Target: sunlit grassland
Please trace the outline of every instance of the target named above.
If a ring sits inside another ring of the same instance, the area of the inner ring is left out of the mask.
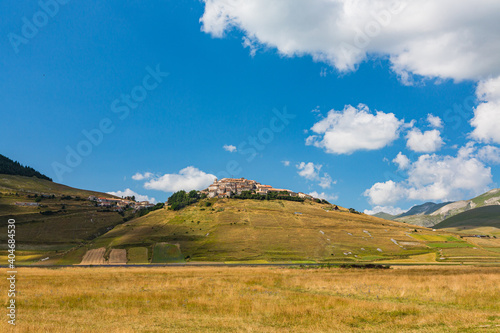
[[[212,206],[206,207],[203,202],[179,211],[159,210],[137,219],[122,224],[94,241],[91,247],[126,248],[145,246],[151,249],[158,243],[179,244],[182,255],[190,257],[192,261],[209,261],[232,262],[246,261],[293,262],[300,261],[335,262],[344,261],[351,262],[383,259],[404,258],[436,251],[426,246],[426,240],[412,238],[411,234],[416,232],[443,242],[457,239],[446,233],[440,236],[428,229],[380,219],[366,215],[349,213],[345,210],[338,212],[327,211],[332,206],[308,202],[301,203],[282,201],[226,200],[212,200]],[[397,242],[409,243],[401,247]]]
[[[429,243],[426,245],[432,248],[455,248],[474,247],[470,244],[465,242],[451,242],[447,243]]]
[[[177,245],[162,243],[158,243],[153,247],[152,259],[152,263],[178,262],[184,262],[184,259]]]
[[[132,248],[128,249],[127,253],[129,261],[128,263],[133,264],[145,264],[149,262],[148,257],[148,249],[144,247],[134,247],[136,248]]]
[[[78,189],[46,180],[33,177],[28,177],[12,175],[0,174],[0,192],[7,193],[17,193],[21,194],[25,192],[29,189],[28,193],[40,193],[60,195],[64,195],[79,196],[83,198],[91,195],[113,197],[111,195],[100,192]]]
[[[21,332],[200,332],[465,332],[493,332],[500,328],[500,268],[465,267],[413,268],[381,270],[361,269],[308,269],[231,267],[77,268],[46,269],[42,268],[20,268],[18,272],[18,314],[16,331]],[[11,332],[5,320],[0,322],[0,332]]]
[[[463,227],[444,228],[439,230],[442,231],[447,232],[451,232],[466,235],[490,235],[495,236],[500,239],[500,229],[495,227],[484,227],[486,226],[479,227],[465,226],[461,226]]]

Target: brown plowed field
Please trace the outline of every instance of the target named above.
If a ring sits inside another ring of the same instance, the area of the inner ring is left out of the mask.
[[[98,249],[88,250],[84,256],[80,264],[85,265],[101,265],[105,263],[104,259],[104,255],[106,250],[104,247]]]
[[[109,262],[107,263],[112,264],[126,264],[127,262],[127,253],[125,249],[112,249],[110,253]]]

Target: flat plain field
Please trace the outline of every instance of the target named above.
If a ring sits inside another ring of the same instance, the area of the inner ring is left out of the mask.
[[[18,268],[17,325],[13,330],[4,318],[0,323],[0,332],[224,332],[490,332],[500,332],[500,267],[447,266],[431,267],[422,266],[385,269],[249,267],[111,267]],[[3,304],[7,301],[5,292]]]

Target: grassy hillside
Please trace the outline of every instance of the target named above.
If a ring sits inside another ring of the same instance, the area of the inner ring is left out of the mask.
[[[308,201],[302,203],[286,201],[267,201],[224,199],[211,199],[212,205],[207,208],[206,200],[179,211],[172,211],[164,209],[153,212],[146,216],[124,223],[94,240],[91,245],[92,248],[124,248],[135,252],[137,247],[147,247],[150,255],[156,251],[159,245],[163,247],[167,244],[175,245],[181,252],[183,258],[193,261],[248,262],[262,263],[269,262],[361,262],[392,260],[406,260],[415,256],[431,254],[425,257],[425,261],[436,261],[436,256],[442,248],[472,248],[467,242],[452,234],[385,220],[362,214],[353,214],[344,209],[339,212],[331,211],[331,206]],[[154,262],[174,262],[179,260],[177,252],[174,261],[155,257]],[[493,253],[493,257],[500,257],[499,253]]]
[[[30,167],[21,165],[19,162],[10,159],[0,154],[0,174],[4,174],[15,175],[30,177],[36,177],[40,179],[44,179],[49,181],[53,180]]]
[[[396,215],[392,215],[384,212],[380,212],[371,216],[388,220],[392,220],[396,218],[397,217]]]
[[[86,200],[89,195],[102,196],[111,196],[100,192],[80,190],[39,178],[7,175],[0,175],[0,245],[0,259],[4,258],[7,241],[7,225],[8,219],[13,218],[16,222],[17,259],[21,262],[32,263],[47,257],[60,257],[68,251],[75,255],[76,248],[80,247],[99,235],[103,234],[118,224],[122,223],[125,216],[130,215],[130,211],[123,216],[116,212],[105,211],[95,206],[95,203]],[[36,200],[39,206],[18,206],[15,202],[35,202]],[[74,260],[78,260],[86,251],[81,251]]]
[[[500,228],[500,206],[485,206],[483,207],[477,208],[459,214],[451,217],[445,220],[434,226],[434,228],[438,229],[447,228],[456,228],[461,227],[465,228],[490,227]]]
[[[438,216],[428,215],[409,215],[411,216],[400,217],[395,219],[395,221],[397,221],[407,223],[413,225],[417,225],[425,227],[432,227],[441,221],[442,221],[442,218]]]
[[[0,194],[14,193],[25,194],[41,194],[61,196],[61,195],[78,196],[85,198],[91,195],[99,196],[114,197],[111,195],[100,192],[84,190],[74,188],[43,179],[32,177],[16,176],[12,175],[0,174]]]
[[[492,190],[487,192],[471,200],[471,201],[479,207],[491,204],[498,204],[499,201],[500,203],[500,189],[494,189]]]
[[[462,260],[490,262],[498,261],[500,257],[500,245],[493,240],[483,245],[459,237],[447,231],[434,232],[428,229],[394,221],[390,221],[362,214],[350,213],[347,209],[333,210],[331,205],[309,201],[301,202],[273,200],[206,199],[178,211],[160,209],[140,218],[131,211],[121,213],[103,210],[84,198],[89,194],[105,195],[97,192],[80,190],[34,178],[1,175],[0,180],[0,230],[0,244],[6,244],[6,226],[8,218],[15,218],[16,224],[17,258],[20,264],[79,264],[88,250],[101,249],[94,261],[102,263],[111,258],[112,249],[126,249],[126,260],[129,264],[208,261],[238,263],[292,262],[296,263],[333,262],[358,263],[379,261],[394,262],[441,262]],[[40,205],[32,207],[16,206],[15,202],[34,202],[36,199]],[[5,262],[7,253],[4,246],[0,251],[0,262]]]

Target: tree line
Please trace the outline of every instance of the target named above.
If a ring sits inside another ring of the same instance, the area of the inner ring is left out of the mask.
[[[170,207],[170,209],[175,210],[179,210],[187,206],[195,203],[202,199],[206,198],[206,194],[200,194],[197,190],[193,190],[188,193],[182,190],[172,194],[168,199],[167,202]]]
[[[19,162],[11,160],[5,156],[0,154],[0,174],[16,175],[28,177],[38,177],[36,178],[52,181],[52,179],[42,174],[34,169],[30,167],[21,165]]]

